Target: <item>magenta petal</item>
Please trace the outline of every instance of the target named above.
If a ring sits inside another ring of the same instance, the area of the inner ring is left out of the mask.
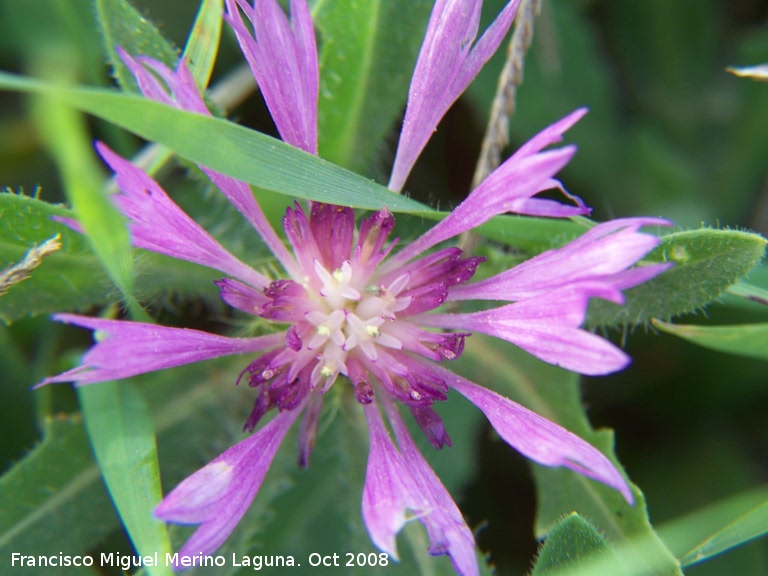
[[[623,369],[630,361],[628,356],[609,342],[591,333],[577,328],[584,322],[589,298],[597,297],[620,303],[624,301],[620,290],[606,283],[591,282],[571,285],[494,309],[468,314],[443,314],[425,315],[419,318],[422,325],[476,331],[509,341],[546,362],[587,375],[602,375]]]
[[[234,529],[254,499],[274,457],[286,433],[301,411],[297,409],[280,413],[256,433],[226,451],[204,467],[180,483],[155,509],[155,516],[167,522],[201,525],[179,551],[179,556],[208,555],[214,553]]]
[[[563,466],[618,490],[630,504],[634,503],[634,498],[628,485],[621,474],[605,455],[582,439],[558,425],[514,402],[457,375],[441,367],[436,367],[448,384],[476,405],[486,416],[498,434],[509,444],[525,456],[544,466]]]
[[[445,240],[481,225],[497,215],[509,212],[541,214],[560,217],[581,214],[588,214],[590,210],[579,199],[568,194],[554,177],[568,162],[576,151],[575,146],[568,146],[558,149],[539,152],[538,147],[552,141],[556,135],[562,136],[562,132],[554,131],[549,127],[543,131],[545,138],[539,134],[531,139],[537,144],[526,149],[536,153],[516,154],[509,158],[490,175],[458,206],[443,220],[391,258],[383,267],[382,275],[395,270],[426,250]],[[553,201],[532,199],[536,194],[554,188],[560,188],[568,198],[575,202],[576,206],[558,205]],[[562,120],[554,125],[561,129],[571,125]]]
[[[387,412],[403,456],[408,465],[408,470],[430,507],[430,511],[419,519],[426,527],[430,540],[430,554],[435,555],[448,554],[457,573],[463,576],[477,576],[479,572],[475,550],[474,537],[452,497],[419,451],[393,403],[389,401],[386,404]]]
[[[260,291],[252,287],[232,279],[225,278],[214,282],[220,288],[220,297],[229,305],[240,310],[253,315],[258,315],[262,307],[272,301]]]
[[[224,272],[255,286],[264,287],[269,283],[268,279],[234,257],[200,226],[179,208],[153,179],[140,169],[111,151],[107,146],[99,142],[96,146],[100,154],[115,172],[118,186],[122,193],[113,197],[115,204],[130,220],[133,242],[135,246],[199,264]]]
[[[54,316],[55,320],[98,331],[96,335],[97,342],[84,356],[80,367],[44,380],[37,386],[61,382],[74,382],[80,385],[113,380],[229,355],[261,351],[279,346],[284,340],[285,332],[251,338],[231,338],[219,336],[196,330],[173,328],[137,322],[99,319],[71,314],[59,314]]]
[[[162,63],[147,57],[133,58],[118,46],[117,52],[134,76],[144,96],[150,99],[162,102],[173,107],[205,115],[211,115],[184,60],[180,60],[176,72],[172,71]],[[300,273],[293,258],[287,250],[265,217],[248,184],[201,166],[200,168],[233,204],[249,221],[260,234],[273,253],[289,273],[295,277],[299,277]],[[166,86],[161,85],[156,75],[162,78]]]
[[[510,301],[531,297],[572,283],[595,281],[606,282],[622,290],[648,280],[668,267],[647,266],[626,271],[661,242],[655,235],[638,232],[642,226],[670,225],[666,220],[647,218],[627,218],[602,223],[561,248],[547,251],[500,274],[476,283],[458,286],[449,292],[449,300],[469,299],[502,300]]]
[[[316,44],[309,9],[305,0],[291,0],[292,26],[276,0],[255,0],[252,7],[243,0],[226,0],[226,20],[232,26],[241,48],[254,74],[273,119],[284,141],[311,154],[317,155],[317,115],[319,91],[319,76]],[[253,26],[253,35],[248,29],[242,19],[238,5]]]
[[[443,116],[449,108],[477,75],[484,64],[495,52],[510,27],[517,9],[517,0],[509,3],[479,41],[472,47],[478,32],[482,1],[476,0],[438,0],[434,6],[414,71],[409,91],[407,107],[392,173],[388,188],[400,192],[415,162]]]
[[[392,442],[383,422],[377,404],[373,402],[363,406],[369,427],[370,447],[362,504],[362,515],[370,536],[376,546],[397,559],[396,535],[410,518],[405,513],[409,510],[418,516],[426,512],[429,506],[418,490],[408,470],[408,466]]]

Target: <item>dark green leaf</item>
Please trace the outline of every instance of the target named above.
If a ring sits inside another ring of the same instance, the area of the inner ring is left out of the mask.
[[[674,267],[650,281],[627,291],[625,307],[601,300],[593,300],[590,305],[588,324],[594,326],[636,325],[647,322],[654,318],[663,319],[697,310],[718,298],[732,285],[747,275],[762,259],[765,251],[766,239],[757,234],[734,230],[699,229],[699,230],[674,233],[663,237],[661,244],[644,259],[649,263],[674,262]]]
[[[0,320],[7,323],[29,315],[66,311],[82,311],[90,307],[120,301],[120,295],[103,270],[84,236],[52,220],[53,216],[74,219],[74,214],[63,207],[52,205],[30,197],[8,193],[0,193],[0,267],[17,261],[34,245],[56,234],[61,234],[62,248],[46,258],[40,266],[32,272],[29,279],[13,287],[0,298]],[[214,298],[217,293],[212,281],[220,276],[214,271],[174,259],[140,251],[137,260],[137,294],[144,299],[154,297],[161,293],[195,294]]]
[[[139,89],[132,75],[115,51],[116,46],[120,46],[131,56],[145,55],[156,59],[174,69],[178,55],[175,49],[160,33],[154,25],[126,0],[93,0],[102,35],[105,51],[112,66],[114,76],[123,90],[138,93]]]
[[[64,88],[0,72],[0,88],[43,93],[54,96],[71,105],[121,126],[147,139],[164,144],[188,160],[206,165],[213,169],[268,190],[291,196],[318,200],[360,208],[378,209],[386,205],[390,210],[434,215],[434,211],[419,203],[394,193],[371,181],[268,136],[224,120],[181,111],[143,98],[96,89]]]
[[[47,420],[43,442],[30,454],[0,480],[0,492],[14,497],[4,498],[4,503],[0,510],[0,556],[8,560],[13,552],[24,554],[84,554],[106,534],[118,526],[109,498],[102,485],[98,469],[93,461],[84,428],[79,417],[62,417]],[[46,574],[61,575],[71,574],[71,569],[64,567],[44,568]],[[19,573],[40,574],[42,570],[33,568],[25,572],[19,569]]]

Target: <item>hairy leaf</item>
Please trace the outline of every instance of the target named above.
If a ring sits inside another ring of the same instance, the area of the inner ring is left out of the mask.
[[[663,319],[697,310],[718,298],[731,286],[746,276],[762,260],[767,240],[758,234],[734,230],[701,229],[693,231],[678,232],[664,236],[660,245],[643,260],[649,263],[673,262],[675,266],[651,280],[626,292],[626,305],[620,306],[603,300],[592,300],[587,324],[594,326],[636,325],[655,319]]]

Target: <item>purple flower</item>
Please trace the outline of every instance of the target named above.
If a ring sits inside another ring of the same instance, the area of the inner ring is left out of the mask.
[[[319,73],[314,31],[308,6],[304,0],[291,0],[292,25],[288,20],[276,0],[254,0],[252,7],[246,0],[226,0],[226,12],[225,19],[232,27],[282,138],[287,142],[311,154],[317,154],[317,107],[319,91]],[[243,21],[238,6],[254,28],[252,35]]]
[[[481,38],[476,43],[483,0],[436,0],[417,61],[409,91],[407,107],[389,186],[393,190],[400,192],[417,159],[442,117],[464,91],[501,44],[514,18],[519,0],[510,1]]]
[[[447,217],[409,245],[395,251],[395,217],[385,208],[356,223],[353,209],[316,202],[288,207],[282,223],[290,250],[269,225],[247,184],[201,167],[259,233],[286,271],[283,278],[273,278],[234,257],[188,216],[146,174],[99,143],[98,151],[115,172],[121,192],[113,200],[129,220],[134,245],[222,271],[227,276],[216,282],[222,299],[232,307],[275,324],[274,334],[252,338],[234,338],[134,322],[60,314],[54,319],[98,331],[100,336],[79,367],[43,381],[89,384],[234,354],[250,354],[237,382],[246,382],[257,394],[244,428],[253,432],[270,411],[278,413],[257,431],[181,483],[155,510],[158,517],[171,522],[200,525],[180,554],[211,554],[222,544],[252,502],[286,432],[300,415],[298,461],[307,466],[314,446],[324,394],[333,385],[348,387],[364,411],[371,438],[362,509],[364,520],[375,546],[396,557],[395,536],[407,521],[419,520],[428,532],[431,554],[448,554],[459,574],[477,575],[474,538],[455,503],[418,450],[401,417],[401,406],[408,410],[431,444],[438,449],[452,444],[445,425],[432,407],[453,389],[475,404],[510,446],[544,466],[564,466],[618,490],[631,503],[634,498],[625,479],[602,453],[566,430],[519,405],[444,368],[442,363],[459,357],[471,332],[481,332],[512,342],[540,359],[585,374],[603,374],[622,369],[630,359],[611,343],[581,328],[590,297],[623,302],[622,290],[648,280],[667,266],[634,266],[660,240],[639,230],[669,222],[641,217],[600,224],[566,246],[540,254],[514,268],[478,282],[470,281],[485,258],[464,256],[460,248],[436,246],[505,212],[557,216],[588,213],[582,201],[567,194],[555,176],[576,151],[572,145],[548,150],[585,112],[578,110],[534,136],[494,172]],[[284,140],[313,154],[317,149],[317,60],[308,9],[302,0],[292,0],[293,28],[274,0],[256,0],[252,8],[242,0],[227,0],[227,20],[235,31]],[[415,72],[392,187],[398,190],[435,125],[499,44],[515,13],[511,2],[473,49],[481,2],[437,0]],[[182,109],[209,115],[183,60],[174,72],[152,59],[121,54],[146,96]],[[498,302],[473,313],[438,312],[444,302],[463,300]],[[536,198],[540,191],[559,188],[575,205]],[[243,24],[240,8],[253,24],[255,39]]]

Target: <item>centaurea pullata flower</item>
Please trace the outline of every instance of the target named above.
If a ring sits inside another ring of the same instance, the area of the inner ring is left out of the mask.
[[[473,331],[510,341],[541,359],[584,374],[606,374],[624,368],[630,359],[610,342],[582,329],[590,297],[623,302],[622,290],[650,279],[667,266],[634,266],[659,240],[639,229],[669,224],[661,219],[631,218],[599,224],[568,245],[540,254],[514,268],[478,282],[470,281],[485,258],[465,256],[460,248],[438,245],[505,212],[563,217],[589,212],[580,200],[567,194],[555,177],[575,153],[573,145],[548,150],[585,112],[578,110],[533,137],[472,192],[450,215],[412,242],[398,249],[394,217],[385,207],[356,222],[352,208],[316,202],[288,207],[282,222],[288,249],[267,222],[246,184],[201,167],[260,234],[286,272],[276,279],[232,256],[200,226],[187,216],[149,176],[99,143],[98,151],[115,172],[121,192],[113,200],[129,220],[134,245],[219,270],[226,276],[217,282],[221,298],[232,307],[274,324],[273,334],[250,338],[231,338],[190,330],[60,313],[55,319],[101,332],[101,337],[76,368],[42,382],[97,383],[232,354],[248,354],[238,380],[255,389],[257,396],[244,428],[254,433],[181,483],[156,509],[156,516],[170,522],[201,525],[180,551],[181,556],[213,553],[230,534],[254,498],[285,434],[299,417],[298,460],[303,467],[309,464],[325,393],[343,385],[362,407],[370,434],[370,449],[362,505],[362,515],[374,544],[396,558],[395,535],[410,518],[425,524],[432,554],[448,554],[460,575],[478,574],[473,535],[453,500],[417,449],[402,418],[400,406],[407,409],[435,449],[452,445],[447,430],[434,407],[454,390],[478,406],[506,443],[544,466],[564,466],[618,490],[630,503],[634,499],[625,479],[601,452],[566,430],[519,405],[448,370],[443,364],[459,357]],[[305,2],[291,2],[292,27],[274,0],[256,0],[252,8],[242,0],[227,0],[227,16],[254,71],[273,70],[275,76],[260,83],[281,135],[291,144],[311,153],[316,152],[317,59]],[[417,142],[395,180],[403,181],[424,143],[418,143],[467,84],[500,41],[515,11],[512,2],[472,51],[466,50],[476,34],[480,2],[437,0],[419,63],[408,104],[410,110],[444,107],[434,119],[419,124],[402,137]],[[174,72],[154,60],[121,54],[145,95],[182,109],[209,114],[183,61]],[[485,301],[485,309],[470,313],[439,311],[445,302]],[[450,78],[450,99],[423,86],[436,86],[436,73]],[[560,189],[573,205],[535,197],[549,189]],[[252,21],[256,38],[252,38],[237,7]],[[445,63],[440,59],[441,46],[455,46]],[[277,66],[285,58],[301,61],[294,66]],[[472,14],[463,27],[458,15]],[[292,93],[290,102],[279,95]]]

